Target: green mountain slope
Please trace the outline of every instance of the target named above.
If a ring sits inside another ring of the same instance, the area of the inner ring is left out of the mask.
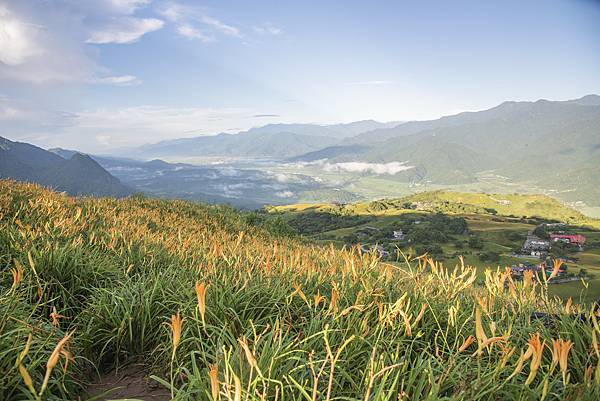
[[[59,191],[63,191],[75,196],[85,195],[98,196],[109,196],[122,197],[130,194],[134,191],[125,186],[115,177],[110,174],[89,156],[77,153],[72,157],[49,169],[44,174],[39,182]]]
[[[132,194],[132,190],[124,185],[96,162],[88,156],[77,153],[69,154],[70,158],[66,159],[57,154],[26,143],[16,142],[0,137],[0,178],[12,178],[18,180],[38,183],[52,188],[58,191],[64,191],[71,195],[113,196],[120,197]]]
[[[596,195],[600,177],[595,172],[600,159],[600,96],[591,95],[580,99],[558,102],[542,100],[534,102],[506,102],[492,109],[479,112],[461,114],[432,121],[406,123],[392,129],[375,131],[355,138],[359,143],[368,143],[369,150],[360,155],[339,153],[334,157],[333,161],[357,160],[374,163],[400,161],[416,168],[388,178],[416,183],[430,183],[444,185],[476,183],[481,172],[489,172],[504,177],[511,183],[531,186],[534,191],[556,194],[569,201],[583,201],[590,205],[600,205],[600,199]],[[578,177],[571,182],[569,177]]]
[[[270,211],[298,211],[311,210],[323,212],[333,212],[345,214],[368,215],[377,215],[381,216],[408,213],[418,210],[430,212],[440,212],[450,214],[481,214],[522,217],[530,218],[534,217],[558,221],[576,225],[586,225],[591,227],[600,228],[600,220],[593,219],[551,197],[543,195],[497,194],[472,193],[448,191],[432,191],[418,193],[405,197],[353,203],[343,205],[335,204],[301,204],[270,207]]]
[[[63,162],[65,160],[59,156],[40,148],[30,144],[19,142],[14,142],[0,136],[0,178],[12,178],[22,180],[38,181],[46,170]]]

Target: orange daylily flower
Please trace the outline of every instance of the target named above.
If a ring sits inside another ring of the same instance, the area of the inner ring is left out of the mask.
[[[458,351],[459,353],[464,351],[465,350],[475,341],[475,337],[472,335],[470,335],[463,343],[459,348]]]
[[[558,340],[552,340],[553,347],[552,350],[552,362],[555,366],[557,363],[560,367],[561,372],[563,377],[563,381],[566,386],[567,380],[568,356],[570,351],[574,343],[570,340],[563,340],[559,338]]]
[[[205,321],[206,301],[205,303],[206,291],[207,287],[204,283],[196,282],[195,289],[197,297],[199,311],[202,319],[203,326],[206,326]]]
[[[183,320],[180,315],[179,310],[176,315],[171,315],[171,322],[169,325],[171,329],[172,335],[172,347],[173,345],[172,358],[176,357],[175,356],[176,350],[180,342],[183,322]]]

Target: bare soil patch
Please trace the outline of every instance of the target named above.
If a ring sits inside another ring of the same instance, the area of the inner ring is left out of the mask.
[[[145,366],[140,364],[132,364],[102,375],[89,385],[87,391],[87,397],[95,401],[103,401],[127,399],[131,399],[147,401],[167,401],[171,399],[169,391],[156,382],[149,378],[149,374]]]

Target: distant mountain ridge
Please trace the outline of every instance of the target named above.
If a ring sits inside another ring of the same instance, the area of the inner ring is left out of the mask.
[[[427,121],[412,121],[400,123],[380,123],[369,120],[346,124],[326,125],[304,124],[272,124],[239,133],[170,140],[131,149],[121,155],[147,159],[164,157],[177,158],[213,156],[228,158],[263,158],[295,163],[308,163],[325,160],[329,163],[405,163],[413,168],[384,177],[390,180],[406,183],[411,186],[428,185],[477,185],[483,177],[492,177],[503,182],[504,188],[517,183],[521,188],[528,187],[535,192],[551,193],[571,202],[584,202],[588,205],[600,206],[600,179],[597,173],[600,156],[600,95],[588,95],[577,99],[562,101],[507,101],[486,110],[462,113]]]
[[[543,100],[535,102],[507,102],[489,110],[450,117],[444,122],[436,120],[440,126],[432,129],[430,123],[425,130],[406,135],[406,129],[401,126],[392,129],[398,135],[372,145],[370,150],[361,157],[362,161],[375,162],[406,161],[427,172],[422,179],[442,183],[451,183],[452,179],[446,175],[448,171],[456,171],[456,176],[463,175],[465,183],[474,181],[477,173],[488,170],[495,170],[498,174],[517,180],[539,180],[553,174],[562,174],[568,171],[597,167],[600,159],[600,96],[587,97],[582,101],[552,102]],[[462,165],[457,159],[473,161]],[[337,159],[345,159],[342,154]]]
[[[159,196],[217,200],[258,204],[310,199],[327,201],[343,193],[343,199],[374,198],[394,195],[393,191],[405,193],[428,189],[450,188],[461,191],[543,193],[560,199],[582,209],[600,207],[600,95],[588,95],[577,99],[558,101],[541,100],[529,102],[507,101],[487,110],[461,113],[436,120],[386,123],[369,120],[345,124],[324,125],[306,124],[271,124],[239,133],[176,139],[119,151],[111,155],[94,155],[68,163],[79,152],[57,148],[49,152],[32,145],[1,139],[0,144],[0,176],[38,182],[75,194],[103,194],[121,196],[129,191],[118,186],[123,183]],[[199,166],[182,163],[166,163],[158,158],[204,163],[201,158],[223,158],[219,164]],[[396,163],[409,167],[395,171],[386,165]],[[110,175],[123,181],[117,184]],[[70,188],[69,181],[77,182]]]
[[[37,183],[74,196],[88,195],[93,196],[106,196],[123,197],[131,194],[133,190],[124,185],[89,156],[74,152],[68,159],[30,144],[11,141],[0,136],[0,178],[12,178],[17,180]]]
[[[168,140],[133,148],[117,150],[114,154],[143,158],[186,157],[211,157],[254,158],[277,158],[281,159],[295,157],[303,154],[320,150],[324,147],[340,145],[347,139],[363,132],[397,125],[399,122],[382,123],[371,120],[364,120],[351,123],[330,125],[302,124],[271,124],[261,127],[254,128],[235,134],[220,133],[216,135]]]
[[[416,184],[425,183],[444,185],[477,183],[481,174],[488,172],[508,181],[529,185],[537,191],[543,189],[554,192],[566,200],[600,206],[600,177],[597,173],[600,159],[600,96],[589,95],[578,99],[565,101],[505,102],[491,109],[478,112],[468,112],[431,121],[409,122],[390,129],[377,130],[351,138],[354,144],[368,146],[368,150],[358,155],[354,152],[339,152],[329,161],[334,162],[357,161],[376,163],[400,161],[416,167],[389,178]]]

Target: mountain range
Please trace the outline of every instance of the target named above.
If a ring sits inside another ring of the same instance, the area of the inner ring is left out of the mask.
[[[381,163],[402,162],[411,168],[388,175],[384,178],[414,185],[432,184],[439,185],[476,185],[484,175],[503,182],[506,187],[514,184],[534,190],[546,190],[566,200],[600,206],[600,187],[598,180],[600,153],[600,95],[588,95],[581,98],[567,101],[508,101],[488,110],[461,113],[434,120],[384,124],[371,121],[325,126],[305,124],[273,124],[232,135],[227,134],[167,141],[135,148],[131,154],[140,157],[191,157],[218,156],[238,158],[253,157],[284,159],[290,162],[313,162],[325,160],[329,163]]]
[[[109,173],[94,160],[90,156],[75,152],[67,158],[27,143],[16,142],[0,137],[0,178],[10,178],[22,181],[34,182],[74,196],[88,195],[95,196],[107,196],[122,197],[130,194],[134,191],[123,184],[115,177]]]
[[[134,148],[120,149],[112,153],[121,156],[148,158],[201,157],[258,158],[273,158],[284,159],[320,150],[325,147],[336,145],[363,132],[392,127],[399,123],[383,123],[371,120],[366,120],[345,124],[338,124],[325,126],[312,124],[271,124],[234,134],[223,133],[211,136],[204,136],[163,141]]]
[[[413,192],[425,189],[447,188],[472,191],[544,193],[583,207],[600,207],[600,96],[589,95],[578,99],[562,101],[505,102],[488,110],[461,113],[433,120],[383,123],[370,120],[331,125],[301,124],[271,124],[238,133],[176,139],[115,151],[103,156],[86,156],[71,150],[53,149],[49,152],[29,144],[0,139],[0,176],[32,181],[77,195],[84,194],[123,196],[135,190],[161,196],[231,203],[251,207],[267,203],[310,201],[327,201],[381,196],[379,189],[384,188],[386,196],[401,196],[395,189]],[[197,166],[181,163],[168,163],[159,159],[197,162],[210,157],[228,159],[226,164]],[[378,189],[368,177],[376,178]]]
[[[461,184],[477,182],[479,173],[488,172],[513,182],[523,183],[540,188],[550,189],[567,196],[571,200],[598,204],[600,197],[598,173],[600,166],[600,96],[591,95],[572,101],[556,102],[541,100],[534,102],[506,102],[489,110],[473,113],[465,113],[432,121],[417,123],[407,123],[391,129],[379,130],[354,138],[359,143],[370,142],[369,149],[359,156],[361,161],[382,163],[394,161],[405,161],[414,167],[395,178],[415,182],[426,181],[441,184]],[[354,160],[355,156],[351,154],[336,155],[336,160]]]

